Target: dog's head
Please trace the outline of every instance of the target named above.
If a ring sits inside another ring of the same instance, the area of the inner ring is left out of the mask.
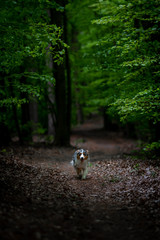
[[[81,149],[76,151],[77,155],[77,159],[81,160],[81,162],[82,162],[88,159],[89,155],[89,151],[87,150]]]

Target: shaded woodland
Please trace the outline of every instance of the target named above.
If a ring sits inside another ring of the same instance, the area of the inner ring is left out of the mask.
[[[0,63],[1,79],[0,87],[1,91],[0,102],[1,113],[0,118],[0,145],[8,144],[16,135],[20,143],[31,142],[34,135],[48,135],[48,139],[56,145],[63,146],[70,144],[71,127],[84,122],[86,118],[91,118],[94,114],[104,116],[104,129],[110,131],[122,131],[126,136],[138,138],[146,151],[157,151],[160,145],[159,102],[159,50],[160,46],[159,39],[159,1],[120,1],[116,0],[112,1],[48,1],[43,0],[35,1],[9,1],[1,2],[1,59]]]
[[[34,0],[4,0],[0,5],[0,137],[0,238],[4,240],[31,239],[35,240],[66,239],[98,239],[143,240],[158,239],[160,232],[159,222],[160,216],[160,114],[160,4],[159,0]],[[91,156],[91,163],[89,173],[86,180],[80,181],[77,177],[70,163],[73,153],[78,148],[88,149]]]

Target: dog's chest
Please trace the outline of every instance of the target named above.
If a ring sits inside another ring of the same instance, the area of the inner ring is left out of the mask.
[[[87,166],[87,162],[89,161],[86,160],[82,161],[77,159],[76,163],[76,167],[81,168],[85,168]]]

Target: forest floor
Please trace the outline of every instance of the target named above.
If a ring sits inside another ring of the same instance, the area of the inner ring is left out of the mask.
[[[34,146],[19,146],[15,144],[0,151],[0,172],[1,176],[0,181],[0,239],[5,240],[50,240],[54,239],[61,240],[99,239],[116,240],[135,240],[158,239],[160,235],[160,166],[159,161],[136,159],[130,152],[136,148],[136,143],[131,139],[126,139],[118,133],[105,132],[101,130],[101,125],[89,123],[74,129],[71,138],[71,143],[74,147],[67,148],[45,147],[37,144]],[[70,163],[73,154],[76,148],[84,148],[90,150],[91,164],[86,180],[79,180],[76,175],[74,170]]]

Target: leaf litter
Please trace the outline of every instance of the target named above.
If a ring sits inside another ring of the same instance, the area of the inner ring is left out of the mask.
[[[75,149],[71,148],[27,147],[14,146],[8,148],[0,153],[0,166],[1,177],[0,184],[1,188],[0,229],[0,235],[1,239],[11,240],[18,239],[83,239],[144,239],[157,239],[160,233],[160,170],[159,161],[154,162],[149,160],[133,159],[131,155],[117,154],[109,155],[105,152],[92,150],[91,155],[92,160],[87,179],[83,181],[78,179],[73,168],[70,164],[71,157]],[[87,139],[83,144],[87,144]]]

